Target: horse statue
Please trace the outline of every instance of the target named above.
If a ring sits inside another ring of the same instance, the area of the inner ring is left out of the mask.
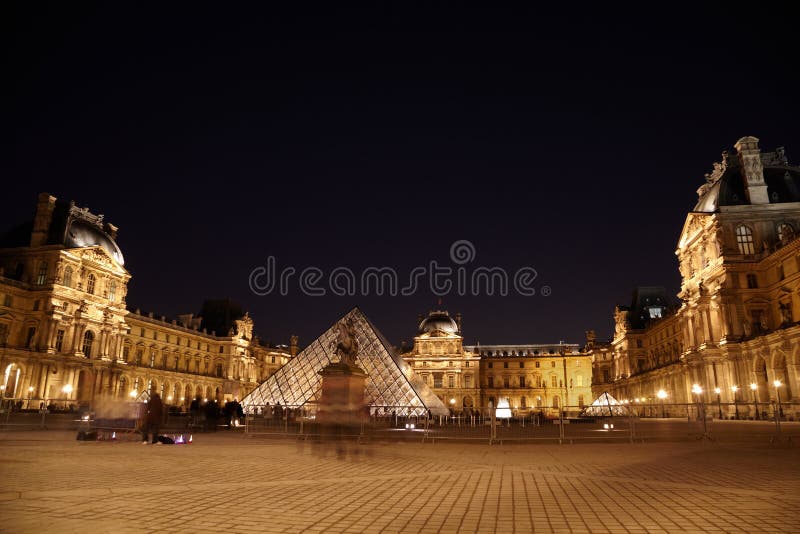
[[[356,367],[356,360],[358,353],[359,347],[354,326],[350,321],[340,321],[337,327],[337,338],[335,344],[335,351],[339,358],[341,363],[350,367]]]

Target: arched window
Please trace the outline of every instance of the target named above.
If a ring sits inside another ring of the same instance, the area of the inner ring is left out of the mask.
[[[741,225],[736,228],[736,235],[737,243],[740,254],[750,255],[754,254],[754,243],[752,230],[747,225]]]
[[[63,285],[67,287],[72,287],[72,278],[73,272],[71,267],[68,266],[65,268],[63,280]]]
[[[91,272],[88,276],[87,281],[86,291],[90,294],[94,294],[95,284],[95,277]]]
[[[792,240],[794,236],[794,229],[790,224],[786,223],[780,223],[777,228],[777,235],[780,242],[785,244]]]
[[[116,282],[112,280],[109,285],[108,299],[113,302],[116,298]]]
[[[91,358],[91,351],[94,339],[94,335],[92,331],[88,330],[84,333],[83,339],[82,352],[86,358]]]
[[[47,278],[47,274],[48,266],[47,262],[41,262],[37,276],[36,283],[38,285],[44,285]]]

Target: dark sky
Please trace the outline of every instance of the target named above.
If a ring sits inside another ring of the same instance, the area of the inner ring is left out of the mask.
[[[788,12],[714,7],[658,12],[651,6],[636,10],[479,10],[456,8],[321,9],[307,3],[298,11],[232,9],[227,6],[113,4],[19,7],[5,18],[13,27],[5,55],[6,90],[1,119],[12,135],[2,162],[2,229],[31,218],[40,190],[88,207],[120,227],[119,241],[132,276],[128,305],[164,315],[198,311],[205,297],[231,297],[249,310],[263,339],[284,344],[293,332],[306,344],[355,304],[395,343],[414,337],[417,315],[437,307],[437,297],[426,287],[409,296],[304,297],[294,276],[287,295],[255,296],[248,287],[249,273],[273,255],[278,269],[318,267],[326,278],[334,268],[394,267],[404,285],[413,269],[434,260],[451,268],[450,245],[457,240],[470,240],[477,254],[465,268],[498,266],[510,273],[526,266],[536,269],[535,296],[446,295],[442,307],[462,314],[468,343],[581,342],[586,328],[610,337],[614,304],[628,302],[634,285],[662,285],[674,296],[679,282],[674,252],[683,221],[713,163],[743,135],[756,135],[765,149],[786,146],[790,161],[799,161],[797,36]],[[549,297],[538,293],[544,284],[553,290]]]

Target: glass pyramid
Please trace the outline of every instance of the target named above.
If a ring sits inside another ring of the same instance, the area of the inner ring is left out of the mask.
[[[585,407],[580,414],[582,416],[624,416],[629,415],[628,408],[617,400],[607,392],[603,392],[590,406]]]
[[[254,413],[268,405],[272,406],[279,404],[285,408],[305,408],[314,409],[320,394],[322,377],[318,374],[326,365],[338,361],[335,351],[338,324],[342,321],[350,321],[355,330],[359,348],[356,364],[367,373],[365,397],[372,414],[387,414],[393,411],[400,416],[423,415],[429,410],[432,415],[448,415],[449,411],[443,403],[413,371],[362,312],[356,307],[344,316],[241,401],[245,413]]]

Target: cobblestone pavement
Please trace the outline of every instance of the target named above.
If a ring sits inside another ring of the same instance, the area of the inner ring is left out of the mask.
[[[340,456],[333,447],[293,441],[246,438],[234,432],[196,435],[193,445],[142,446],[139,442],[76,442],[73,433],[44,431],[0,433],[0,531],[8,532],[490,532],[800,532],[800,447],[763,444],[676,443],[543,445],[539,444],[490,445],[473,443],[374,443],[351,446]]]

